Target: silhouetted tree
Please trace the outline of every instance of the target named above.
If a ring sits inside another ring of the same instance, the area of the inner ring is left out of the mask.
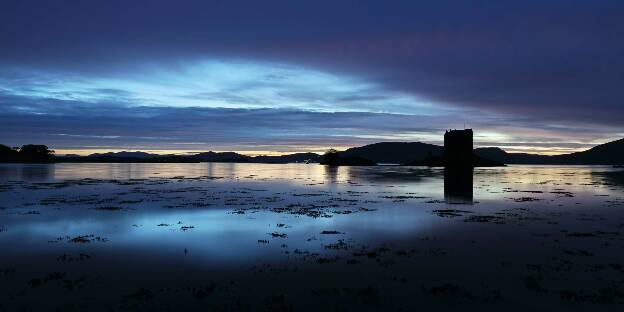
[[[327,150],[322,157],[321,162],[321,164],[332,165],[333,165],[337,164],[340,157],[338,151],[332,148],[328,150]]]
[[[373,166],[377,164],[375,162],[365,158],[354,156],[341,156],[337,150],[333,149],[329,149],[321,158],[321,164],[325,165],[334,166]]]
[[[18,157],[18,153],[16,150],[5,145],[0,145],[0,162],[11,162],[16,161]]]
[[[20,161],[29,162],[45,162],[50,161],[53,156],[54,151],[49,149],[46,145],[32,145],[23,145],[19,151],[19,157]]]

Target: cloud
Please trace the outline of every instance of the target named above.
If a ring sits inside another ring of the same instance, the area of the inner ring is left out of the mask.
[[[621,136],[624,119],[624,41],[620,38],[624,32],[623,1],[404,1],[316,1],[307,3],[288,1],[189,1],[179,5],[166,1],[109,1],[94,3],[35,2],[25,1],[3,1],[0,5],[0,46],[0,89],[6,94],[26,98],[21,106],[13,105],[10,114],[34,118],[49,104],[57,108],[37,117],[46,119],[75,109],[88,116],[110,112],[131,118],[153,118],[169,108],[170,119],[161,118],[165,126],[176,122],[172,118],[192,118],[184,113],[188,107],[214,108],[210,114],[224,114],[218,107],[253,110],[253,126],[279,127],[277,132],[245,133],[245,143],[264,142],[262,137],[287,133],[294,138],[296,131],[346,143],[350,141],[317,129],[333,129],[338,123],[356,126],[350,137],[400,137],[417,129],[437,129],[466,123],[489,135],[483,143],[518,143],[587,144]],[[158,111],[136,107],[159,106]],[[267,113],[270,123],[258,117]],[[223,133],[237,132],[224,126]],[[160,129],[161,137],[172,137]],[[311,115],[324,118],[307,120]],[[105,106],[114,102],[115,109]]]
[[[72,100],[64,100],[0,94],[0,143],[15,146],[28,143],[46,144],[57,149],[81,149],[86,148],[119,149],[198,150],[275,151],[290,152],[310,150],[320,151],[332,146],[340,148],[367,144],[382,141],[423,141],[441,145],[443,132],[448,122],[460,124],[463,114],[449,114],[441,116],[429,116],[367,112],[327,112],[272,108],[254,108],[250,109],[207,107],[130,106],[125,102],[88,103]],[[476,125],[478,129],[476,140],[478,146],[507,146],[520,151],[525,142],[537,142],[534,147],[546,151],[555,147],[563,151],[571,148],[589,146],[597,136],[613,135],[614,129],[607,127],[591,127],[578,132],[559,127],[544,130],[535,128],[537,123],[527,120],[505,120],[498,116],[481,115]]]
[[[178,68],[167,70],[161,67],[145,66],[136,69],[130,73],[120,74],[102,74],[96,77],[84,74],[50,71],[15,69],[6,73],[0,73],[0,89],[9,94],[33,97],[90,102],[124,102],[129,105],[192,107],[267,108],[283,108],[328,111],[358,111],[431,114],[445,110],[442,106],[436,107],[409,94],[386,90],[372,83],[349,77],[343,77],[301,67],[269,63],[256,63],[228,60],[205,60],[200,62],[186,63]]]

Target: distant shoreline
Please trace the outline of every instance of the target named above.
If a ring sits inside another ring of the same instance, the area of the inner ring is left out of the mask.
[[[314,163],[292,162],[286,163],[250,162],[216,161],[191,161],[171,162],[136,160],[118,161],[62,161],[40,162],[0,162],[0,165],[8,164],[23,165],[43,165],[66,164],[202,164],[252,164],[275,165],[293,164],[329,166],[330,165],[321,164],[316,162]],[[589,166],[596,167],[603,167],[619,169],[624,168],[620,165],[604,164],[547,164],[531,163],[529,164],[505,164],[511,166],[524,166],[557,167],[565,166],[576,167],[574,166],[583,167]],[[340,167],[412,167],[438,169],[444,169],[444,166],[432,166],[420,165],[402,164],[380,163],[382,164],[370,165],[340,165]],[[498,166],[494,167],[488,166],[474,166],[474,168],[496,168],[507,167],[505,166]]]
[[[164,155],[152,154],[140,151],[97,154],[92,154],[88,156],[56,156],[44,145],[26,145],[21,148],[27,148],[30,153],[23,156],[21,150],[0,145],[0,163],[199,163],[203,162],[226,163],[259,163],[276,164],[299,163],[322,163],[324,155],[313,153],[296,153],[277,156],[249,156],[233,152],[204,152],[192,155]],[[624,138],[596,146],[586,151],[552,156],[522,153],[508,153],[500,148],[490,147],[474,149],[474,155],[481,159],[508,165],[515,164],[538,165],[604,165],[613,166],[624,165]],[[426,162],[426,160],[436,159],[444,154],[444,147],[432,144],[417,142],[381,142],[336,152],[338,159],[345,160],[361,160],[353,164],[361,165],[380,164],[419,164],[435,166],[435,162]],[[350,165],[346,163],[336,165]]]

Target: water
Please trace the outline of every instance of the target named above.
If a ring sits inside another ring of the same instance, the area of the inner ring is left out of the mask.
[[[482,169],[455,174],[436,169],[391,166],[330,168],[318,165],[290,164],[104,164],[0,165],[0,310],[34,309],[59,310],[191,309],[197,306],[223,310],[258,309],[411,309],[422,306],[431,309],[533,309],[543,307],[571,310],[620,310],[624,295],[624,172],[620,169],[595,166],[516,166]]]

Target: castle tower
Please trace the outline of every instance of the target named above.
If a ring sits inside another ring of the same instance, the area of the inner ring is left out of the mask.
[[[445,198],[448,203],[458,203],[471,204],[473,201],[473,167],[474,163],[473,146],[473,133],[472,129],[467,129],[463,130],[449,130],[445,132],[444,139],[444,161],[445,165],[444,174],[444,190]]]
[[[473,133],[472,129],[466,129],[464,130],[449,130],[445,132],[444,139],[444,157],[446,166],[457,167],[472,167],[473,157]]]

